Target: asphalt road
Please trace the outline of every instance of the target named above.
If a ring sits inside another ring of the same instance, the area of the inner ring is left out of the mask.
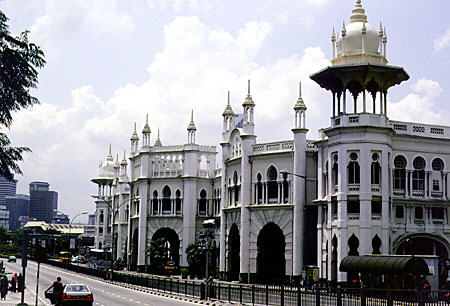
[[[94,305],[101,305],[108,306],[121,305],[119,306],[130,305],[154,306],[161,305],[173,306],[180,305],[194,305],[194,303],[187,302],[155,295],[131,289],[126,288],[105,282],[99,279],[65,270],[45,264],[40,265],[38,304],[51,306],[50,301],[45,299],[44,295],[44,291],[55,281],[57,276],[61,276],[63,284],[74,283],[82,283],[87,285],[93,293],[94,297]],[[26,270],[26,282],[27,290],[34,292],[36,291],[37,268],[37,263],[28,261],[28,266]],[[8,263],[4,261],[6,272],[18,273],[22,271],[21,262],[19,259],[16,263]]]

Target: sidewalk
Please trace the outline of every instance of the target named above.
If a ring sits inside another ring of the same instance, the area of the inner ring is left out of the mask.
[[[21,300],[21,293],[19,292],[14,293],[10,291],[9,291],[6,297],[6,300],[0,300],[0,305],[16,306],[16,305],[20,304]],[[35,292],[28,288],[25,289],[24,303],[28,305],[35,305]],[[47,300],[46,302],[40,295],[38,302],[38,305],[50,305]]]

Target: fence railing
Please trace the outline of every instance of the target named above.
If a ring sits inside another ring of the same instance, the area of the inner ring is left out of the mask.
[[[203,299],[211,299],[229,303],[234,302],[256,305],[304,306],[308,305],[317,306],[392,306],[397,305],[422,306],[450,305],[450,291],[435,291],[413,290],[356,288],[336,287],[314,287],[240,284],[216,281],[209,282],[207,291],[205,281],[177,279],[146,274],[138,274],[116,271],[113,275],[113,281],[145,287],[150,289],[168,293]],[[74,265],[53,261],[47,261],[46,263],[73,271],[103,278],[109,276],[106,271],[99,270],[82,266]]]

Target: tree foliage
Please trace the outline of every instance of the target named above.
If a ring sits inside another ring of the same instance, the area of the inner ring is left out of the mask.
[[[150,269],[152,273],[161,274],[164,272],[164,266],[167,260],[167,255],[169,251],[169,250],[166,245],[166,239],[164,238],[160,238],[155,240],[151,240],[150,245],[146,250],[150,257]]]
[[[4,13],[0,10],[0,128],[9,128],[13,120],[12,114],[21,109],[39,103],[39,100],[30,93],[30,89],[37,88],[38,80],[38,69],[42,68],[45,63],[44,54],[41,48],[28,40],[28,31],[22,32],[19,36],[13,37],[9,32],[7,23],[8,19]],[[0,131],[0,175],[12,180],[12,172],[21,173],[20,169],[17,162],[22,160],[22,153],[31,150],[26,147],[12,147],[9,139],[6,134]]]

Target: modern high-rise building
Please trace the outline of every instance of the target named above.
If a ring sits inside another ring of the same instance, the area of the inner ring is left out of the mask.
[[[30,196],[30,219],[34,219],[38,221],[44,221],[51,224],[53,218],[55,214],[54,210],[57,210],[58,206],[58,193],[54,191],[49,191],[49,184],[46,182],[32,182],[29,184]]]
[[[0,205],[0,227],[5,227],[7,231],[8,229],[9,231],[9,213],[6,209],[6,206],[4,205]]]
[[[18,194],[14,196],[6,196],[5,199],[6,204],[6,208],[9,212],[9,230],[16,230],[20,228],[20,223],[19,218],[22,216],[29,217],[30,211],[30,195]]]
[[[2,176],[0,176],[0,206],[5,204],[5,197],[8,196],[15,196],[16,194],[16,190],[17,180],[13,179],[9,180]]]
[[[88,217],[88,225],[95,225],[95,214],[89,214]]]

